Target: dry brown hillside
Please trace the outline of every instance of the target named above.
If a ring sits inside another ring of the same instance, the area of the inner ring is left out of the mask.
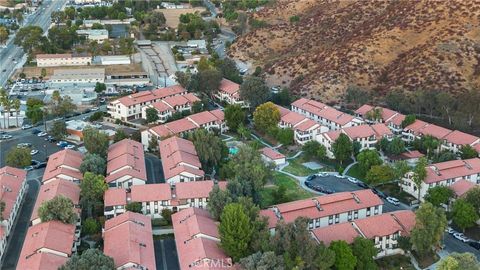
[[[340,99],[348,85],[355,85],[368,89],[385,92],[398,87],[411,91],[418,89],[440,89],[455,93],[479,86],[480,80],[480,2],[468,1],[334,1],[312,0],[276,0],[276,4],[257,12],[253,17],[267,22],[270,26],[252,31],[240,38],[231,48],[230,53],[232,57],[265,67],[267,83],[289,86],[297,93],[326,101],[336,101]],[[301,20],[296,23],[290,23],[288,18],[297,14]]]

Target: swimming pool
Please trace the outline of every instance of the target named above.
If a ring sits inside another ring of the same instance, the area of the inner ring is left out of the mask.
[[[238,152],[238,148],[235,146],[231,146],[233,147],[229,147],[229,154],[232,155],[236,155]]]

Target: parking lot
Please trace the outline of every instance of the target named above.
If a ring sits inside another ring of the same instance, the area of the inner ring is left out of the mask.
[[[364,189],[358,185],[349,181],[347,177],[344,178],[338,177],[333,174],[325,174],[325,176],[316,176],[309,181],[312,185],[316,185],[321,187],[332,192],[342,192],[359,190]],[[396,206],[383,199],[384,203],[383,212],[389,212],[401,210],[410,209],[410,207],[402,203]]]
[[[158,270],[179,270],[180,268],[178,262],[178,258],[175,241],[173,237],[161,240],[154,240],[155,258],[156,262],[156,266]]]

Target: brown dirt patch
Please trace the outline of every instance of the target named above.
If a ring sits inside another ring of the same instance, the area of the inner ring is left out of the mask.
[[[205,8],[201,7],[194,7],[196,8],[180,9],[165,9],[157,10],[158,12],[162,12],[164,15],[166,19],[166,25],[172,28],[177,28],[177,27],[179,23],[179,16],[183,14],[199,12],[200,13],[206,10]]]

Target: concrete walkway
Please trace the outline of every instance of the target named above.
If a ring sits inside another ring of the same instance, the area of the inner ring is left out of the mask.
[[[349,171],[352,166],[358,163],[359,162],[355,161],[354,162],[348,165],[343,172],[342,175],[345,176],[348,171]]]
[[[305,180],[308,178],[306,177],[297,176],[288,172],[282,170],[289,165],[288,161],[287,163],[281,166],[276,170],[281,173],[291,177],[295,179],[304,190],[320,195],[325,195],[322,193],[311,189],[305,185]]]
[[[294,156],[288,157],[285,159],[289,160],[294,159],[301,155],[303,152],[304,151],[301,151],[297,152]]]
[[[273,146],[272,146],[266,142],[262,140],[262,139],[255,135],[256,134],[251,133],[251,137],[252,137],[258,141],[262,144],[270,148],[273,148]]]

